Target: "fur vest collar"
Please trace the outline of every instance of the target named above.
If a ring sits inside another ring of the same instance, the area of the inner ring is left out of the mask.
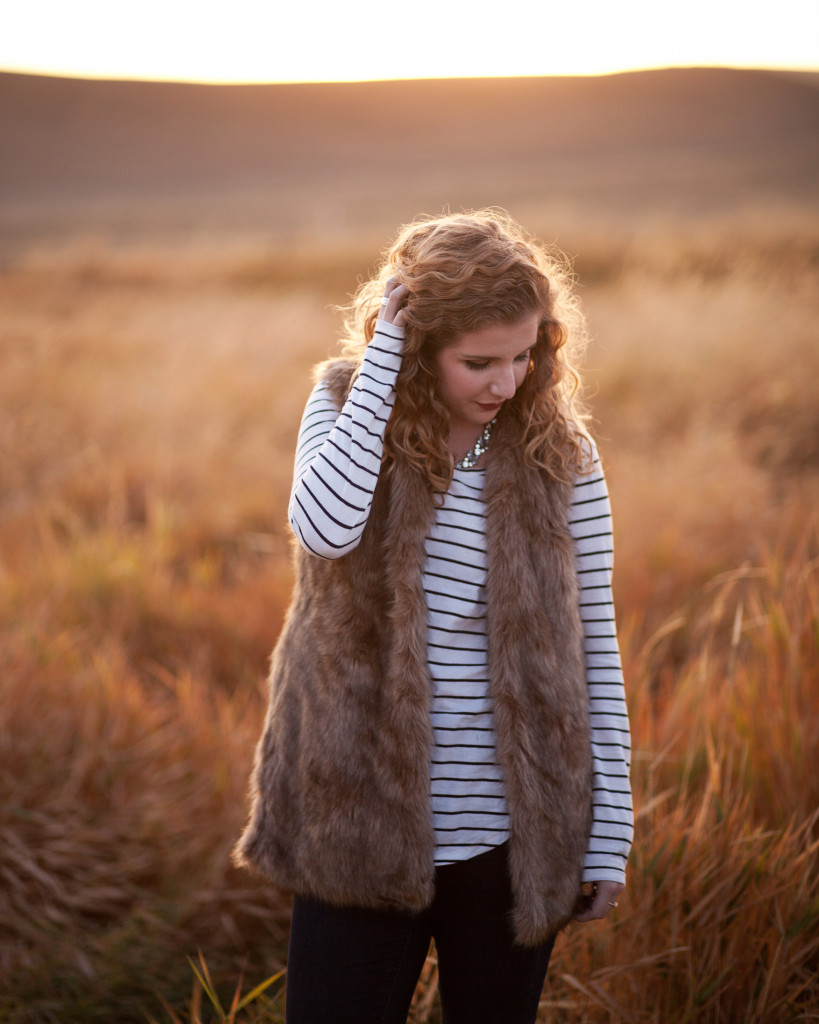
[[[297,548],[295,588],[290,609],[272,658],[269,707],[252,777],[252,815],[234,854],[239,863],[259,869],[281,887],[341,905],[422,909],[432,900],[434,881],[434,838],[429,801],[430,687],[427,667],[425,598],[422,583],[425,539],[434,515],[433,500],[420,476],[401,464],[377,485],[371,513],[358,547],[340,559],[326,561]],[[591,763],[588,710],[574,549],[567,524],[572,487],[526,466],[502,415],[496,425],[488,454],[484,497],[487,511],[489,661],[499,760],[504,773],[510,817],[510,864],[517,941],[534,945],[567,923],[575,909],[591,818]],[[327,375],[341,405],[353,368],[341,361]]]

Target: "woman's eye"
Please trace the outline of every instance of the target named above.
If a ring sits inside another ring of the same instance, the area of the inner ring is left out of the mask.
[[[489,362],[476,362],[467,360],[465,364],[468,369],[473,370],[481,370],[485,369],[489,366]]]
[[[528,363],[531,357],[531,353],[528,351],[523,353],[516,357],[516,361],[520,362],[524,362]]]

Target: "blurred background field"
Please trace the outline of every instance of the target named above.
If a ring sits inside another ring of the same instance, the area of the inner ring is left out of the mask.
[[[572,255],[593,338],[585,363],[595,430],[608,472],[615,515],[616,599],[633,721],[638,831],[627,896],[611,922],[570,929],[559,942],[541,1010],[543,1022],[779,1022],[819,1020],[819,309],[819,93],[814,76],[698,69],[583,79],[389,83],[343,86],[197,87],[0,77],[0,612],[0,1021],[33,1022],[218,1020],[188,961],[201,953],[225,1004],[284,966],[288,901],[229,866],[228,852],[244,819],[246,778],[263,713],[265,664],[283,618],[290,582],[286,505],[295,435],[313,363],[333,352],[342,303],[401,223],[417,213],[496,204]],[[242,1009],[238,1020],[281,1021],[281,981]],[[430,959],[415,1007],[415,1020],[436,1020],[434,959]]]

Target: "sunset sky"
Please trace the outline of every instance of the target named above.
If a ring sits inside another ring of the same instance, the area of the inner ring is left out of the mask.
[[[84,76],[209,81],[298,81],[603,73],[658,66],[713,65],[817,70],[819,61],[819,4],[805,0],[778,0],[773,5],[756,0],[689,0],[684,4],[663,4],[653,0],[581,0],[559,4],[512,0],[490,6],[443,0],[414,0],[406,4],[364,0],[328,5],[261,0],[27,0],[5,7],[0,34],[0,69]]]

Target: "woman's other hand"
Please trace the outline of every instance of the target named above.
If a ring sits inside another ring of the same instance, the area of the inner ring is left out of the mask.
[[[605,880],[596,882],[591,903],[586,906],[584,910],[574,916],[574,920],[578,922],[590,921],[606,917],[610,910],[618,904],[618,898],[625,887],[620,883]]]
[[[406,286],[397,283],[395,278],[391,276],[386,283],[384,295],[379,313],[378,319],[391,323],[401,328],[404,323],[404,313],[403,308],[405,304],[407,292]]]

